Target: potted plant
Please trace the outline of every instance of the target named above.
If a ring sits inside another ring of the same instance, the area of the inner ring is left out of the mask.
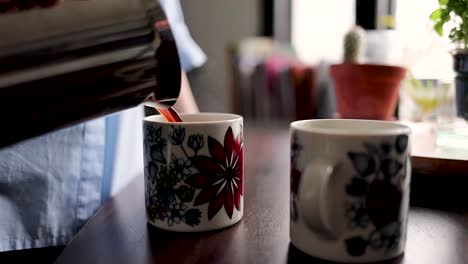
[[[449,32],[448,36],[450,40],[454,45],[454,48],[452,52],[454,60],[454,70],[456,74],[455,82],[456,92],[456,100],[457,114],[461,117],[468,119],[468,0],[439,0],[439,8],[432,12],[430,16],[431,19],[434,23],[434,29],[440,36],[444,36],[444,27],[449,28]]]
[[[344,41],[344,63],[331,66],[330,71],[331,77],[334,85],[339,117],[343,118],[364,119],[393,120],[399,95],[399,87],[406,74],[405,68],[393,66],[370,64],[360,64],[365,47],[365,35],[363,29],[356,27],[346,34]]]

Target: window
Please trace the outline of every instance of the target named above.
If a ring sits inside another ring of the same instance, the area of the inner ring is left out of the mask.
[[[300,58],[306,62],[315,64],[322,60],[336,63],[342,60],[342,45],[343,35],[355,24],[355,1],[343,0],[312,1],[307,0],[292,0],[292,41]],[[412,73],[418,78],[453,78],[452,61],[449,51],[449,43],[447,39],[439,37],[433,30],[429,16],[439,3],[435,0],[430,1],[424,0],[397,0],[396,23],[396,33],[400,60],[403,65],[411,69]]]

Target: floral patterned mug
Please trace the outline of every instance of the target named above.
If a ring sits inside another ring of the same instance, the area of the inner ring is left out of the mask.
[[[192,232],[214,230],[230,226],[240,221],[243,215],[243,117],[234,114],[200,113],[196,114],[181,115],[183,122],[179,123],[168,123],[160,116],[152,116],[145,118],[143,124],[144,144],[145,182],[145,201],[147,220],[152,225],[162,229],[171,231]]]
[[[291,242],[298,249],[314,257],[337,262],[353,263],[372,262],[395,258],[404,252],[409,201],[410,163],[410,128],[401,124],[382,121],[334,119],[336,120],[309,120],[293,122],[290,127],[291,131],[291,184],[290,207],[291,218],[290,229]]]

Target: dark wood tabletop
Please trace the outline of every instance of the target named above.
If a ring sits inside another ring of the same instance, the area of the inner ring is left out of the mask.
[[[249,263],[328,263],[304,255],[290,244],[289,231],[289,139],[287,130],[259,129],[245,131],[245,210],[243,219],[237,225],[218,231],[195,233],[177,233],[158,230],[146,224],[144,206],[143,178],[139,177],[119,194],[104,205],[64,250],[56,263],[234,263],[238,264]],[[405,256],[387,263],[422,264],[457,264],[468,263],[468,214],[464,211],[455,212],[417,207],[412,207],[410,211],[406,250]]]

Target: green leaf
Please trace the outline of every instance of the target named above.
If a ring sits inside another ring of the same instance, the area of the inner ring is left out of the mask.
[[[457,1],[449,1],[446,3],[446,7],[450,10],[454,10],[456,5],[457,5]]]
[[[448,5],[446,4],[450,1],[448,0],[439,0],[439,4],[442,5]]]
[[[448,22],[450,19],[450,11],[449,11],[445,9],[444,9],[440,19],[442,20],[440,21]]]
[[[443,28],[444,22],[437,22],[439,23],[435,23],[434,28],[435,31],[441,36],[443,36]]]
[[[430,16],[431,20],[436,21],[440,19],[441,19],[443,12],[443,10],[442,9],[438,9],[436,10],[433,12],[432,12]]]
[[[467,9],[466,8],[464,1],[460,2],[456,2],[454,5],[453,12],[454,10],[455,14],[461,17],[463,16],[463,12]]]

